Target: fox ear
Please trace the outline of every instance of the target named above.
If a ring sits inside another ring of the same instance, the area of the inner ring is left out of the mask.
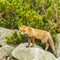
[[[24,25],[22,25],[22,27],[27,27]]]
[[[21,27],[26,28],[26,26],[24,25],[20,26],[22,25],[19,25],[19,30]]]

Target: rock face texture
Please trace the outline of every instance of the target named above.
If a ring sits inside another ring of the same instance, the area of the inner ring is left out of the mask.
[[[15,48],[12,52],[12,56],[19,60],[56,60],[55,56],[52,54],[46,51],[42,50],[43,49],[35,45],[35,47],[32,47],[26,48],[27,43],[22,43],[24,44],[21,44]]]
[[[55,46],[56,49],[55,54],[57,57],[60,57],[60,33],[58,34],[57,35]]]
[[[6,45],[6,43],[5,40],[6,42],[5,36],[10,36],[12,34],[13,30],[7,29],[0,27],[0,45]]]
[[[13,49],[14,48],[8,45],[1,47],[0,50],[0,60],[2,60],[8,56],[12,54],[11,53]]]
[[[60,60],[60,57],[59,57],[55,60]]]
[[[17,31],[18,33],[18,30],[13,30],[0,27],[0,45],[4,46],[5,44],[6,46],[6,41],[5,37],[7,36],[11,36],[13,32],[13,31]]]

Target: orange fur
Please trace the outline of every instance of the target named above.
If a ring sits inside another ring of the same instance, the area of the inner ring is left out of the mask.
[[[45,43],[46,45],[45,51],[46,50],[48,50],[49,45],[50,45],[54,53],[55,50],[54,43],[52,39],[52,37],[49,32],[48,32],[44,30],[37,29],[25,26],[20,26],[19,29],[21,30],[18,30],[22,33],[20,34],[24,34],[22,35],[26,34],[31,38],[28,38],[28,48],[30,45],[31,40],[32,42],[32,46],[34,46],[35,41],[35,37],[36,39],[40,39],[42,43]]]
[[[58,28],[57,31],[60,32],[60,28]]]

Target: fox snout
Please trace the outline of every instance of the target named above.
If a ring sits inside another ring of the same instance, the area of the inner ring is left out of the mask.
[[[24,34],[20,29],[19,32],[23,35]]]

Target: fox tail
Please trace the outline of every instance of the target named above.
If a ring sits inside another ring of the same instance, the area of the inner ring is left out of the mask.
[[[49,43],[51,48],[53,52],[55,52],[55,48],[53,40],[51,36],[49,38]]]

